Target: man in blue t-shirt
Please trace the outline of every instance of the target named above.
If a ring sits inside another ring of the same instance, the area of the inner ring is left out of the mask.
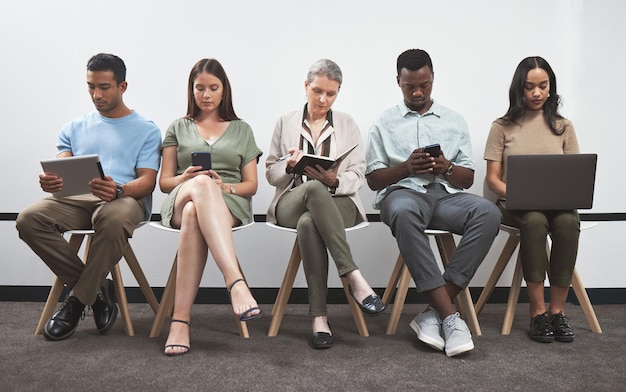
[[[62,306],[44,326],[44,336],[50,340],[62,340],[73,334],[87,305],[92,306],[96,327],[100,333],[106,333],[113,325],[117,316],[117,308],[114,301],[112,281],[105,277],[121,258],[137,225],[150,218],[152,196],[160,163],[161,132],[157,126],[126,106],[122,97],[127,88],[125,63],[118,56],[100,53],[92,57],[87,63],[87,86],[96,110],[68,123],[62,128],[57,142],[58,158],[91,154],[98,154],[105,176],[90,181],[91,194],[62,197],[48,197],[23,210],[18,216],[16,224],[20,236],[70,290]],[[92,228],[95,232],[84,264],[60,233],[70,230]],[[44,172],[39,175],[40,186],[47,193],[59,192],[63,187],[63,179],[53,174]]]
[[[432,62],[428,53],[417,48],[403,52],[397,59],[397,82],[404,97],[403,102],[383,112],[371,127],[366,154],[367,163],[366,174],[369,187],[378,192],[373,206],[381,210],[381,220],[388,225],[397,241],[400,252],[415,282],[417,290],[426,294],[430,305],[409,324],[420,341],[451,356],[472,350],[474,346],[468,327],[454,307],[453,300],[460,290],[465,289],[488,251],[499,230],[501,215],[493,203],[481,197],[463,191],[474,183],[474,168],[470,138],[466,123],[462,116],[432,100],[431,95],[434,78]],[[426,228],[445,230],[463,236],[442,275],[431,248],[428,237],[425,233]]]

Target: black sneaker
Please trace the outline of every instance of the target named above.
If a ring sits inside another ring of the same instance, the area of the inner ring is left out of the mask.
[[[102,334],[106,333],[113,325],[115,323],[118,311],[117,307],[115,303],[114,286],[112,280],[106,279],[104,284],[98,293],[95,301],[92,307],[94,319],[98,331]]]
[[[43,334],[46,339],[53,341],[57,341],[62,340],[72,335],[77,328],[80,319],[84,318],[84,311],[85,305],[80,302],[74,295],[68,295],[65,300],[62,306],[51,318],[45,325],[43,330]]]
[[[560,312],[551,316],[550,317],[550,322],[554,335],[556,341],[563,342],[573,342],[575,337],[573,330],[568,323],[568,319]]]
[[[532,340],[539,342],[546,343],[550,343],[555,340],[554,333],[547,312],[546,313],[540,314],[532,318],[530,324],[530,336]]]

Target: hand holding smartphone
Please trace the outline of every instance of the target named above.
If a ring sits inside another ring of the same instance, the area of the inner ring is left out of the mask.
[[[202,170],[211,170],[212,166],[211,159],[211,153],[209,152],[193,152],[191,153],[192,165],[195,166],[202,166]]]
[[[423,151],[427,153],[432,157],[439,157],[441,154],[441,149],[439,144],[435,142],[435,144],[428,145],[424,147]]]

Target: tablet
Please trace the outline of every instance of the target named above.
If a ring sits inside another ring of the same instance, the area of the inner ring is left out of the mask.
[[[48,173],[52,173],[62,178],[64,183],[62,191],[52,193],[54,197],[61,197],[86,194],[90,194],[89,183],[93,178],[103,178],[104,174],[97,154],[92,155],[74,156],[62,158],[58,158],[40,161],[44,172]]]

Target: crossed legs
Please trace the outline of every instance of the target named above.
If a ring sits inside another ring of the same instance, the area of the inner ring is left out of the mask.
[[[222,196],[222,191],[209,176],[197,176],[181,187],[176,198],[171,225],[180,227],[177,266],[176,293],[173,314],[173,319],[189,322],[191,318],[191,309],[197,293],[209,251],[223,275],[228,288],[236,281],[243,278],[235,252],[232,236],[232,227],[239,223],[231,214]],[[239,283],[232,286],[230,293],[234,314],[240,315],[258,306],[246,284]],[[172,323],[166,345],[175,344],[189,347],[189,326],[184,323]],[[184,346],[166,347],[165,354],[171,354],[187,350]],[[260,314],[260,309],[250,311],[249,316]]]

